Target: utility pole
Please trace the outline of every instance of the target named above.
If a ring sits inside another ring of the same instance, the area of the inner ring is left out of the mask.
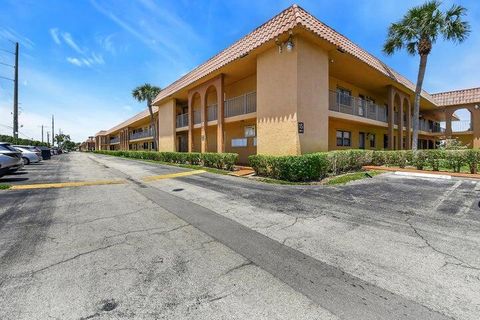
[[[54,115],[52,115],[52,148],[55,144],[55,139],[54,135],[55,137],[54,124]]]
[[[14,79],[14,87],[13,108],[13,135],[16,140],[18,137],[18,66],[19,48],[19,44],[20,43],[16,42],[15,47],[15,57],[14,74],[15,72]]]
[[[47,143],[49,146],[50,142],[49,137],[49,133],[47,130]]]
[[[42,123],[41,128],[41,134],[42,140],[41,140],[43,144],[44,140],[44,126]]]

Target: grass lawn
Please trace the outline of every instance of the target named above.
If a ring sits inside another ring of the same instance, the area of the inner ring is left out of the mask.
[[[326,179],[324,184],[327,185],[340,185],[345,184],[352,181],[359,180],[375,176],[384,173],[384,171],[360,171],[362,172],[357,172],[349,173],[341,175]]]
[[[11,186],[7,184],[0,184],[0,190],[5,190],[10,188]]]

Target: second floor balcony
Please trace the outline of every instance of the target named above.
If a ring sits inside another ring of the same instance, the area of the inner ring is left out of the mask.
[[[116,138],[111,138],[109,143],[112,144],[120,143],[120,141],[119,137],[114,137]]]
[[[246,94],[229,99],[224,101],[224,112],[225,118],[248,114],[256,112],[256,92],[246,93]],[[213,121],[218,119],[218,104],[213,104],[208,106],[207,107],[207,117],[208,121]],[[184,114],[180,114],[176,116],[176,128],[188,127],[189,121],[188,116],[188,112]],[[201,124],[201,110],[197,109],[193,111],[193,120],[194,124]]]
[[[329,110],[352,115],[369,119],[383,122],[387,122],[387,107],[378,105],[373,102],[338,92],[332,91],[331,90],[329,100]]]
[[[137,132],[134,133],[130,133],[129,138],[129,140],[133,140],[147,138],[153,137],[153,130],[146,130]]]

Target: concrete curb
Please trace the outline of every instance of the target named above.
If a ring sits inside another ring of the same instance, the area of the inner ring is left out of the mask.
[[[449,175],[435,174],[421,173],[411,172],[395,171],[394,174],[396,175],[410,177],[426,178],[437,179],[449,180],[453,178]]]

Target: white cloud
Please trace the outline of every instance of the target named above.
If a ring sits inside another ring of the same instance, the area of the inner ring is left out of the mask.
[[[125,105],[121,108],[126,111],[132,111],[133,110],[131,106],[129,105]]]
[[[52,38],[54,42],[58,45],[62,44],[59,36],[59,30],[56,28],[51,28],[49,31]]]
[[[84,50],[81,49],[75,41],[70,33],[67,32],[63,32],[61,35],[66,44],[75,51],[80,54],[84,54]]]
[[[70,63],[77,66],[81,67],[83,65],[82,61],[81,61],[77,58],[67,57],[66,61],[67,60]]]

